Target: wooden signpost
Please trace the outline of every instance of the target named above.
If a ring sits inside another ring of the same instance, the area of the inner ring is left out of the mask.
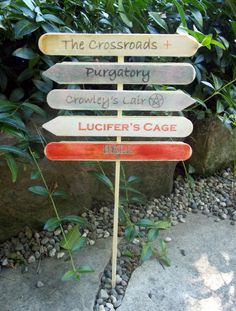
[[[114,161],[118,160],[123,161],[175,161],[186,160],[190,158],[192,151],[190,145],[180,142],[124,142],[120,143],[110,142],[52,142],[47,145],[45,149],[46,157],[51,160],[62,161]]]
[[[88,56],[149,56],[155,56],[188,57],[193,56],[201,45],[192,37],[187,35],[171,34],[110,34],[91,34],[51,33],[42,35],[39,41],[39,47],[44,54],[51,55],[70,55],[79,56],[83,55]]]
[[[57,136],[106,136],[115,137],[119,136],[126,137],[185,137],[191,134],[193,127],[191,121],[184,117],[174,116],[150,116],[146,117],[142,116],[138,117],[130,116],[123,116],[122,118],[105,116],[60,116],[42,125],[45,129]]]
[[[100,90],[63,90],[60,89],[56,90],[52,90],[47,97],[47,101],[50,107],[55,109],[78,110],[120,110],[133,111],[131,110],[140,111],[180,111],[191,105],[195,102],[189,95],[180,90],[176,91],[122,91]]]
[[[116,63],[90,63],[68,62],[62,62],[54,65],[45,72],[44,71],[44,76],[60,84],[120,84],[170,84],[170,85],[174,84],[185,85],[191,83],[195,78],[195,69],[191,64],[185,63],[128,63],[124,64]]]
[[[120,161],[174,161],[187,160],[191,155],[192,151],[190,146],[181,142],[165,141],[158,142],[148,141],[137,142],[131,141],[127,142],[121,141],[121,137],[185,137],[191,134],[193,128],[192,124],[188,119],[178,116],[144,116],[132,117],[122,116],[122,110],[153,111],[180,111],[191,105],[195,101],[188,95],[181,91],[123,91],[123,84],[189,84],[195,79],[195,71],[192,65],[185,63],[124,63],[124,56],[171,56],[184,57],[194,55],[201,45],[193,38],[187,35],[113,34],[93,34],[49,33],[42,36],[39,41],[39,47],[43,53],[50,55],[70,55],[81,56],[85,55],[98,56],[118,56],[118,63],[93,63],[65,62],[56,64],[44,73],[46,77],[60,84],[117,84],[117,91],[105,90],[54,90],[49,93],[47,99],[50,106],[55,109],[80,110],[117,110],[117,116],[63,116],[57,117],[43,125],[45,129],[58,136],[105,136],[116,137],[116,141],[104,142],[53,142],[48,144],[45,149],[45,154],[48,159],[60,161],[85,161],[89,160],[104,161],[116,161],[115,171],[114,212],[112,257],[112,287],[115,287],[116,280],[117,247],[120,176]]]

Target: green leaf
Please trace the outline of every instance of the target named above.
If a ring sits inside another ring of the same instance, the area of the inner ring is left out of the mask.
[[[66,239],[65,239],[60,242],[60,246],[65,249],[73,251],[77,251],[84,247],[86,243],[86,238],[82,237],[81,238],[81,234],[79,230],[79,225],[76,225],[73,229],[66,234]]]
[[[206,81],[201,81],[201,83],[205,85],[214,90],[216,89],[214,87],[210,82]]]
[[[155,225],[155,224],[152,220],[146,219],[141,219],[143,220],[139,220],[136,225],[142,227],[150,227]]]
[[[137,231],[136,233],[135,226],[133,225],[129,225],[129,226],[125,228],[125,238],[130,241],[132,241],[137,235]]]
[[[170,228],[171,226],[171,222],[169,221],[164,221],[163,220],[155,222],[155,228],[160,230],[164,230]]]
[[[7,100],[0,99],[0,113],[3,112],[11,111],[16,109],[17,105],[14,103]]]
[[[220,42],[213,39],[211,41],[211,44],[215,45],[223,49],[224,50],[227,48]]]
[[[22,0],[26,5],[29,9],[33,11],[34,10],[36,5],[34,1],[32,0]]]
[[[38,89],[42,92],[44,93],[48,93],[51,89],[51,84],[48,83],[40,80],[34,79],[33,82],[37,88]]]
[[[131,28],[133,25],[131,21],[129,19],[125,13],[125,10],[123,4],[123,0],[118,0],[118,10],[121,18],[125,25]]]
[[[213,79],[214,89],[217,90],[218,90],[223,86],[224,82],[218,77],[213,74],[211,74],[211,75]]]
[[[143,262],[151,258],[152,254],[153,254],[151,244],[149,243],[144,243],[142,249],[141,254],[141,258],[140,258]]]
[[[216,111],[218,114],[222,113],[225,109],[224,110],[224,105],[222,104],[220,100],[218,100],[217,103]]]
[[[181,22],[184,27],[187,27],[187,23],[186,21],[184,9],[181,5],[177,0],[173,0],[173,2],[175,5],[177,9],[180,16]]]
[[[141,192],[134,188],[127,186],[120,186],[120,189],[123,190],[131,192],[139,195],[143,195]]]
[[[151,242],[155,240],[158,236],[159,232],[159,231],[160,230],[156,229],[153,228],[149,230],[148,233],[147,237],[149,242]]]
[[[141,181],[141,178],[137,176],[129,176],[128,181],[128,183],[137,183]]]
[[[54,15],[50,14],[44,14],[43,17],[44,19],[60,25],[64,25],[65,24],[61,19]]]
[[[37,170],[33,171],[32,170],[30,178],[31,180],[35,180],[39,178],[41,176],[39,171]]]
[[[68,196],[68,194],[64,191],[54,191],[52,194],[52,196],[56,197],[60,197],[67,198]]]
[[[34,74],[34,70],[30,68],[26,68],[25,70],[21,72],[19,76],[17,77],[17,81],[21,83],[22,82],[31,78],[32,78],[32,77]]]
[[[15,89],[11,92],[10,97],[9,99],[14,102],[17,102],[21,100],[24,96],[24,90],[21,88],[17,88]]]
[[[18,49],[14,51],[12,55],[20,58],[27,59],[33,59],[37,57],[38,56],[35,52],[34,53],[32,49],[24,47],[20,48],[18,48]]]
[[[46,112],[41,108],[37,105],[26,102],[24,102],[21,106],[21,107],[25,107],[40,115],[44,117],[46,116]]]
[[[48,220],[47,221],[44,226],[44,230],[53,231],[57,228],[59,227],[60,223],[60,221],[56,218],[51,218]]]
[[[12,153],[16,155],[27,159],[27,160],[31,160],[31,158],[28,153],[27,153],[19,148],[11,145],[0,145],[0,152],[7,152]]]
[[[88,171],[89,173],[93,175],[99,180],[103,183],[112,191],[113,191],[114,187],[113,189],[113,185],[110,179],[105,175],[99,172],[95,171]]]
[[[157,12],[149,12],[149,16],[162,28],[167,32],[169,32],[168,27],[168,26],[163,18],[161,18],[161,15]]]
[[[211,48],[212,36],[212,34],[209,34],[206,36],[205,37],[202,41],[201,43],[209,49]]]
[[[75,270],[78,271],[80,273],[90,273],[96,271],[88,265],[82,265],[77,269]]]
[[[203,27],[203,18],[201,12],[197,10],[194,10],[191,12],[194,18],[201,27]]]
[[[11,2],[11,0],[7,0],[5,1],[1,1],[0,4],[0,9],[3,9],[9,6]]]
[[[30,34],[39,28],[39,25],[35,24],[30,21],[24,19],[22,20],[21,20],[15,24],[14,31],[15,35],[15,39],[19,39],[26,35]]]
[[[62,280],[62,281],[66,281],[73,280],[77,278],[77,273],[78,275],[77,271],[71,270],[69,271],[68,271],[63,275]]]
[[[86,246],[87,238],[85,237],[80,237],[80,238],[74,245],[72,249],[73,252],[81,250],[82,248]]]
[[[29,191],[35,194],[37,194],[43,196],[48,196],[49,194],[48,190],[43,186],[32,186],[28,188]]]
[[[62,221],[76,223],[82,225],[80,226],[84,226],[88,225],[88,224],[87,220],[79,216],[75,215],[66,215],[68,216],[64,216],[62,219]]]
[[[16,182],[17,177],[18,169],[16,162],[14,158],[11,154],[7,153],[9,154],[5,154],[5,158],[8,166],[11,172],[12,180],[13,183]]]

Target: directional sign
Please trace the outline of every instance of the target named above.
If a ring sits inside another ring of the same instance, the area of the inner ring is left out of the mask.
[[[78,84],[76,83],[88,84],[133,84],[189,84],[195,79],[195,69],[191,64],[185,63],[127,63],[123,64],[115,63],[90,63],[68,62],[64,62],[56,64],[43,73],[48,78],[60,84]]]
[[[181,111],[191,105],[196,101],[190,97],[190,96],[182,91],[126,91],[94,90],[52,90],[47,97],[47,101],[50,107],[55,109],[78,110],[125,110],[148,111]]]
[[[58,136],[108,136],[139,137],[185,137],[191,134],[193,127],[192,123],[184,117],[173,116],[147,117],[138,117],[128,116],[120,118],[116,117],[104,116],[59,116],[43,125],[44,128],[50,132]]]
[[[45,149],[45,155],[50,160],[65,161],[114,161],[118,160],[127,161],[175,161],[186,160],[191,157],[192,150],[189,145],[181,142],[123,142],[121,143],[107,142],[53,142],[47,145]]]
[[[53,55],[71,55],[112,56],[167,56],[186,57],[193,56],[201,45],[192,37],[187,35],[171,34],[92,34],[49,33],[47,33],[40,37],[39,44],[39,48],[44,54]]]

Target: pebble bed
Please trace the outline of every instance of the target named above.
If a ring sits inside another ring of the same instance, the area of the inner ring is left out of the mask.
[[[134,206],[130,206],[130,216],[132,221],[135,222],[143,218],[147,218],[158,220],[169,218],[173,226],[179,223],[186,223],[188,212],[197,213],[201,213],[210,217],[214,217],[215,222],[228,219],[231,225],[235,225],[236,221],[235,180],[234,181],[232,170],[226,169],[218,174],[205,178],[199,178],[195,180],[193,189],[191,189],[189,184],[181,177],[177,178],[174,183],[174,188],[172,194],[163,196],[149,200],[146,204]],[[66,254],[60,247],[59,243],[62,239],[61,229],[57,229],[53,232],[43,230],[39,232],[33,231],[28,227],[25,227],[18,235],[5,242],[0,245],[0,267],[13,267],[20,262],[22,268],[22,272],[27,272],[27,265],[40,260],[45,257],[54,257],[61,261]],[[122,239],[119,245],[117,268],[116,287],[112,290],[111,283],[111,263],[108,264],[101,278],[101,284],[94,307],[94,311],[112,311],[119,307],[122,301],[128,282],[133,271],[139,264],[138,258],[139,252],[139,241],[136,239],[129,245]],[[87,236],[89,245],[94,245],[97,239],[103,238],[107,238],[112,235],[113,212],[113,207],[112,203],[102,202],[96,202],[92,209],[82,214],[88,221],[90,227],[84,229],[83,236]],[[124,256],[123,252],[128,246],[134,257]],[[67,232],[73,228],[73,224],[64,224],[64,229]],[[45,285],[39,280],[35,287],[41,287]],[[123,237],[123,228],[119,227],[119,236]],[[170,242],[172,238],[168,237],[165,242]]]

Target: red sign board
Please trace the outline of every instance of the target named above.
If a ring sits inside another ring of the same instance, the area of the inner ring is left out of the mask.
[[[120,143],[112,142],[52,142],[47,145],[45,149],[45,155],[49,160],[68,161],[115,161],[119,160],[126,161],[174,161],[187,160],[191,155],[192,151],[190,145],[180,142],[124,142]]]

